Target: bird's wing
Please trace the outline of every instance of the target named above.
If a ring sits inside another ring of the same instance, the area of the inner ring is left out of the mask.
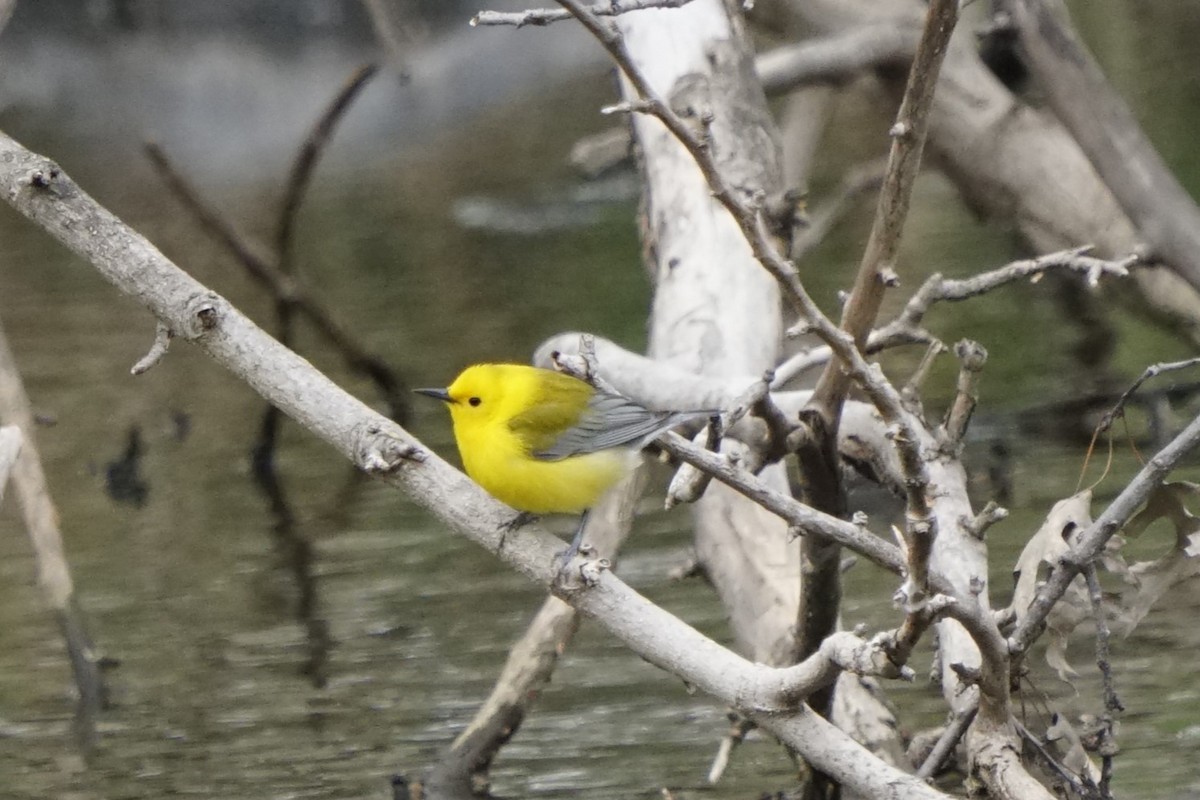
[[[688,417],[670,412],[656,412],[648,410],[626,398],[596,390],[588,401],[587,406],[573,423],[561,429],[552,441],[540,443],[530,449],[534,457],[543,460],[558,460],[569,456],[588,453],[628,445],[640,447],[663,431]]]

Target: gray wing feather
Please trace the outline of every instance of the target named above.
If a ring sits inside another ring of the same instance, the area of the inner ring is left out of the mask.
[[[642,447],[666,430],[697,415],[650,411],[623,397],[598,391],[591,398],[586,409],[576,424],[566,431],[547,449],[534,453],[535,458],[546,460],[558,460],[574,455],[589,453],[622,446]]]

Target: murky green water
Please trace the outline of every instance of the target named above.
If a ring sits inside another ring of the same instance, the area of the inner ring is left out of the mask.
[[[152,319],[6,208],[0,210],[0,312],[37,410],[56,422],[37,431],[80,595],[99,645],[121,664],[110,674],[115,706],[103,714],[100,746],[86,769],[71,744],[71,681],[59,638],[34,586],[34,566],[10,496],[0,524],[0,798],[321,798],[388,797],[391,773],[419,774],[468,720],[542,595],[476,548],[441,529],[394,492],[368,483],[346,494],[348,466],[296,427],[288,426],[280,462],[304,532],[314,542],[318,613],[333,635],[322,689],[302,674],[309,655],[294,582],[272,537],[270,516],[250,481],[247,453],[263,407],[249,389],[182,344],[145,377],[127,376],[152,339]],[[415,385],[441,384],[470,360],[523,359],[542,338],[570,327],[592,330],[636,348],[643,341],[648,295],[630,199],[611,183],[589,201],[561,162],[578,135],[598,128],[606,86],[598,73],[505,111],[491,111],[363,162],[335,145],[301,215],[296,252],[305,277],[341,319]],[[649,798],[671,785],[681,797],[742,798],[789,786],[790,763],[777,746],[756,738],[739,751],[722,788],[699,788],[725,723],[722,708],[632,656],[600,630],[586,625],[531,717],[494,766],[495,791],[509,797]],[[1070,396],[1089,380],[1070,362],[1070,331],[1046,288],[1023,286],[935,313],[933,324],[946,340],[975,337],[991,350],[973,448],[982,467],[992,441],[1003,438],[1014,457],[1012,517],[991,534],[998,596],[1015,555],[1051,502],[1074,491],[1083,449],[1015,426],[1018,409]],[[1122,797],[1190,797],[1199,795],[1200,683],[1192,666],[1200,592],[1182,589],[1115,650],[1124,717],[1117,783]],[[50,117],[5,109],[0,126],[54,158],[181,265],[268,326],[272,307],[166,196],[123,131],[73,130],[70,110]],[[906,245],[908,269],[966,274],[1013,257],[1007,236],[971,220],[939,177],[923,178]],[[723,641],[723,612],[700,582],[669,583],[664,574],[687,555],[683,516],[649,511],[623,557],[621,571],[637,588]],[[227,164],[183,164],[248,232],[269,236],[282,171],[303,130],[276,130],[277,148],[245,178]],[[1044,709],[1043,694],[1072,713],[1100,708],[1089,640],[1081,636],[1070,655],[1083,675],[1074,689],[1055,680],[1036,658],[1030,714]],[[104,493],[105,466],[119,456],[132,425],[143,432],[148,498],[142,509],[115,503]],[[1121,313],[1116,378],[1130,380],[1144,364],[1187,354],[1184,347]],[[891,625],[896,620],[874,569],[862,564],[850,572],[846,624]],[[1200,181],[1191,152],[1172,131],[1194,130],[1195,106],[1147,102],[1169,157],[1193,189]],[[868,221],[866,203],[818,254],[823,266],[856,262]],[[306,331],[299,349],[358,395],[373,401],[373,390]],[[893,692],[911,725],[936,724],[942,708],[934,692],[920,683]],[[445,454],[453,450],[442,409],[417,405],[411,428]],[[1123,55],[1133,73],[1165,59],[1137,37]],[[955,366],[946,359],[932,378],[933,409],[949,395]],[[828,298],[847,278],[821,266],[816,292]],[[314,92],[312,115],[343,74],[330,66],[328,91]],[[1186,64],[1187,41],[1172,38],[1172,65]],[[551,231],[515,233],[530,220],[557,222]],[[899,375],[917,357],[907,352],[889,362]],[[529,48],[553,34],[521,32]],[[1122,449],[1116,476],[1135,468]],[[1105,499],[1121,484],[1114,477],[1097,491]]]

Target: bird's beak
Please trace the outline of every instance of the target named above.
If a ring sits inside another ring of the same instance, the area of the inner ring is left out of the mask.
[[[453,401],[447,390],[442,388],[420,388],[413,390],[415,393],[420,394],[447,402],[453,402]]]

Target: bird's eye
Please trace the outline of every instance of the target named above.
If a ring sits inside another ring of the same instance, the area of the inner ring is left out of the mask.
[[[468,402],[472,407],[481,405],[481,398],[477,397],[469,397]]]

